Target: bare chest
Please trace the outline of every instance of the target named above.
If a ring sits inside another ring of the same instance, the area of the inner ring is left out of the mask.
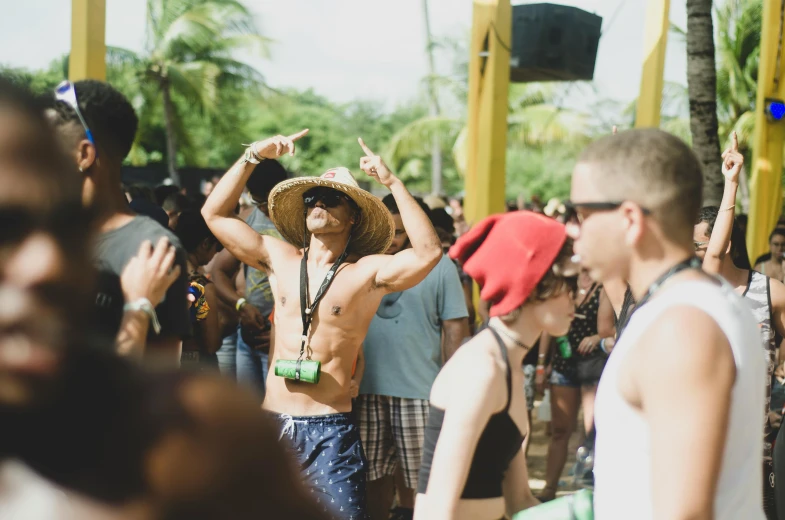
[[[307,280],[302,280],[299,263],[278,271],[270,280],[275,300],[276,314],[278,318],[296,319],[299,323],[302,318],[302,304],[308,313],[313,316],[313,326],[320,322],[338,324],[361,318],[370,309],[371,314],[376,310],[381,298],[377,291],[372,290],[370,279],[352,264],[342,266],[333,273],[328,269],[309,268]],[[306,291],[301,291],[301,281],[305,282]],[[333,279],[327,284],[328,277]]]

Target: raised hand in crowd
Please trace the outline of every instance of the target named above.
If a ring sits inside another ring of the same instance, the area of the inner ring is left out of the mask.
[[[259,158],[276,159],[288,153],[290,156],[294,156],[295,150],[295,142],[307,134],[310,129],[304,129],[298,132],[289,136],[279,135],[260,141],[256,142],[251,145],[252,150]]]
[[[376,179],[381,184],[388,187],[397,179],[392,173],[380,156],[374,153],[364,142],[362,138],[358,138],[358,142],[362,148],[366,155],[360,159],[360,167],[367,175]]]
[[[122,272],[120,280],[125,303],[134,307],[124,311],[123,317],[116,341],[116,347],[119,354],[141,358],[144,352],[148,331],[154,315],[154,309],[162,300],[168,289],[180,275],[180,266],[174,265],[175,261],[176,248],[170,244],[166,237],[161,237],[154,249],[150,241],[143,241],[136,256],[131,259]],[[157,318],[153,325],[157,326]]]

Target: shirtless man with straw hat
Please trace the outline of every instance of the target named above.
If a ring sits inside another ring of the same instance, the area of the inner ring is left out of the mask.
[[[288,137],[281,135],[251,144],[242,157],[216,186],[202,209],[206,222],[220,242],[239,260],[267,272],[275,300],[274,339],[269,358],[275,373],[269,379],[263,408],[276,415],[302,466],[303,473],[318,501],[337,518],[365,519],[365,468],[359,434],[350,416],[353,367],[370,323],[384,295],[407,289],[421,282],[442,257],[441,244],[428,218],[403,184],[359,138],[364,155],[359,163],[362,170],[392,191],[412,247],[393,255],[385,255],[395,230],[391,214],[378,198],[361,189],[347,168],[333,168],[319,177],[301,177],[281,182],[271,191],[269,199],[270,218],[287,242],[258,233],[233,215],[233,210],[255,163],[295,152],[295,142],[307,134],[307,129]]]

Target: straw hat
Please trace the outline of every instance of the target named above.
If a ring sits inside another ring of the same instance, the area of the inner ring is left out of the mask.
[[[385,253],[392,240],[395,227],[392,215],[380,199],[360,188],[356,180],[347,168],[339,167],[327,171],[319,177],[300,177],[287,180],[276,185],[270,193],[268,203],[271,220],[284,238],[292,244],[300,245],[304,239],[310,240],[310,233],[306,236],[304,212],[303,193],[314,187],[320,186],[334,189],[343,192],[353,200],[360,209],[359,221],[354,225],[348,250],[362,256]]]

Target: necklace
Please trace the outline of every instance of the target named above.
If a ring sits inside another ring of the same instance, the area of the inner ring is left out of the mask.
[[[520,347],[527,350],[530,348],[519,340],[514,337],[507,332],[503,329],[489,325],[489,328],[503,335]]]

